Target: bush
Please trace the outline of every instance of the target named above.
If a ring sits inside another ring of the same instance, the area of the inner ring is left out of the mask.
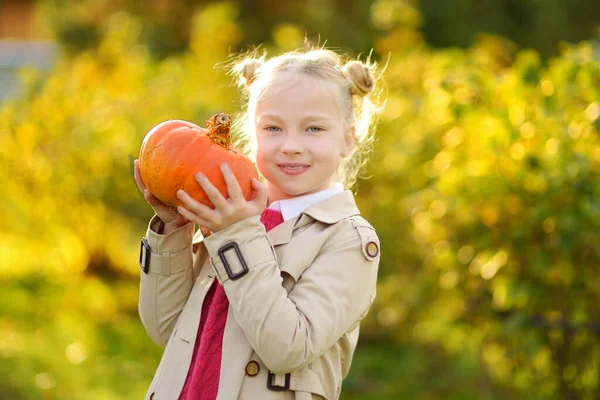
[[[485,36],[468,51],[452,49],[436,52],[424,49],[406,53],[391,62],[386,74],[389,85],[389,104],[371,169],[372,179],[360,183],[361,205],[383,237],[382,273],[377,304],[367,331],[372,335],[382,335],[381,330],[406,348],[422,347],[441,351],[452,360],[442,364],[444,372],[428,370],[421,387],[433,388],[436,398],[459,398],[452,382],[445,386],[425,381],[433,376],[453,374],[459,358],[480,369],[472,385],[477,398],[596,398],[599,393],[600,322],[596,310],[600,300],[600,211],[598,179],[600,170],[600,67],[600,46],[592,42],[564,48],[560,56],[543,66],[536,51],[514,49],[501,38]],[[399,389],[407,383],[397,382]]]
[[[0,392],[12,399],[117,399],[142,397],[158,364],[161,351],[147,336],[137,314],[139,241],[152,214],[133,181],[133,162],[145,133],[158,122],[173,118],[190,119],[200,124],[214,112],[234,110],[235,91],[223,69],[212,68],[228,57],[227,49],[235,38],[235,25],[231,22],[234,9],[224,5],[216,5],[195,16],[194,44],[183,56],[154,63],[139,40],[140,23],[122,12],[106,20],[105,38],[98,48],[61,61],[47,77],[33,71],[23,71],[26,93],[11,103],[5,103],[0,110],[0,147],[3,161],[0,165],[1,244],[0,287],[3,293],[1,302],[0,347],[3,361],[0,365]]]

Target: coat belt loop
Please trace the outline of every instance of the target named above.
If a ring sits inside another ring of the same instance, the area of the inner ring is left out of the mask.
[[[269,369],[267,377],[267,389],[274,391],[287,391],[290,387],[290,383],[291,375],[290,373],[284,374],[273,374]]]

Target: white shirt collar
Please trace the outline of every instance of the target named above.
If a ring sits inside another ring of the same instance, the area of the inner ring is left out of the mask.
[[[334,185],[330,188],[314,193],[293,198],[276,201],[270,204],[268,208],[282,212],[283,220],[286,221],[297,216],[311,206],[327,199],[344,191],[343,185],[340,183],[334,183]]]

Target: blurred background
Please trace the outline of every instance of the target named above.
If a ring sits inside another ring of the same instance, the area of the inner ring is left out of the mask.
[[[240,96],[225,66],[231,55],[260,46],[271,55],[302,46],[305,37],[356,57],[370,53],[385,69],[387,107],[381,119],[371,164],[355,188],[362,214],[377,228],[383,245],[377,300],[363,325],[360,343],[342,394],[343,400],[442,399],[600,399],[600,41],[600,2],[593,0],[263,0],[249,1],[151,0],[0,0],[0,399],[142,399],[163,351],[147,337],[137,315],[139,241],[153,212],[136,190],[131,166],[147,130],[170,117],[201,122],[217,111],[238,112]]]

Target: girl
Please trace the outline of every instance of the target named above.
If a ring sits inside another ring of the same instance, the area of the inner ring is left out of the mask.
[[[372,141],[372,121],[377,109],[367,95],[376,85],[371,65],[353,60],[342,66],[338,54],[322,48],[305,52],[287,53],[267,60],[246,59],[235,69],[247,87],[248,103],[240,133],[249,133],[258,170],[266,182],[253,181],[253,200],[246,201],[229,166],[220,166],[229,191],[226,199],[201,173],[195,177],[216,208],[205,207],[180,190],[178,195],[186,206],[173,213],[146,190],[135,161],[135,180],[155,214],[142,241],[139,313],[146,330],[156,343],[167,347],[145,399],[267,400],[272,399],[338,399],[358,340],[359,326],[374,299],[379,258],[379,240],[373,227],[360,216],[351,191],[343,189],[352,185],[365,150]],[[194,234],[195,224],[201,228]]]

